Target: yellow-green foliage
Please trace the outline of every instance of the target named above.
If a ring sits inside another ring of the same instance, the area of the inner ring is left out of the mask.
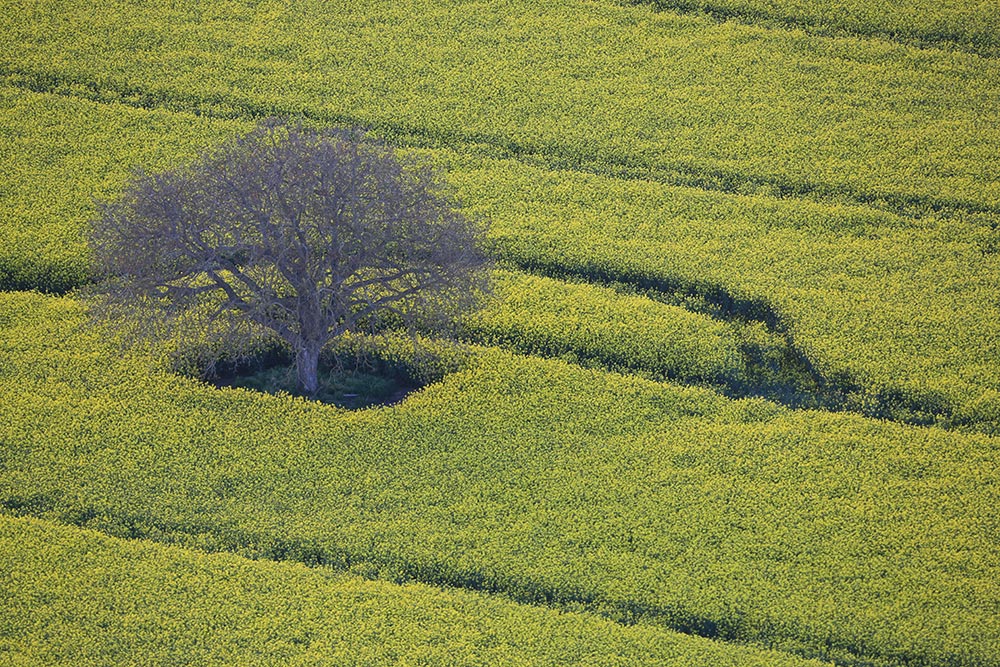
[[[874,421],[856,416],[785,410],[760,400],[729,401],[716,394],[492,351],[395,408],[349,413],[296,399],[209,388],[156,370],[151,363],[106,349],[93,334],[80,331],[80,307],[70,300],[15,293],[0,298],[5,323],[0,333],[0,499],[7,508],[116,532],[259,556],[338,564],[359,572],[506,592],[519,599],[564,603],[626,617],[636,613],[669,626],[833,657],[866,656],[878,663],[997,665],[1000,645],[1000,559],[995,548],[995,509],[1000,503],[996,439]]]
[[[940,43],[953,44],[988,57],[1000,57],[1000,4],[992,0],[910,0],[890,2],[873,2],[869,0],[648,0],[655,6],[665,9],[705,11],[724,17],[734,17],[749,21],[775,20],[828,33],[846,32],[935,44]]]
[[[96,212],[95,199],[113,197],[134,168],[160,169],[190,159],[197,151],[222,140],[249,124],[205,119],[189,115],[88,102],[83,100],[0,87],[0,162],[4,163],[0,192],[0,289],[35,288],[58,292],[77,286],[88,278],[87,255],[82,233],[83,223]]]
[[[621,295],[610,289],[583,284],[570,284],[554,279],[502,271],[497,276],[495,301],[486,309],[470,317],[466,327],[469,334],[486,344],[508,345],[526,353],[550,356],[568,355],[596,361],[614,367],[647,371],[656,375],[701,380],[735,379],[744,370],[733,328],[711,318],[640,296]]]
[[[31,519],[0,517],[0,659],[4,664],[85,667],[101,665],[434,665],[452,666],[539,665],[691,665],[820,667],[820,663],[774,652],[727,646],[650,627],[626,627],[588,615],[527,607],[465,591],[443,591],[419,584],[397,585],[290,563],[251,561],[228,554],[211,555],[144,542],[124,541],[89,531]]]
[[[975,221],[927,216],[916,220],[862,207],[729,194],[525,166],[517,162],[454,159],[450,175],[472,210],[494,220],[491,233],[497,253],[520,264],[630,279],[722,286],[735,295],[763,300],[787,323],[796,343],[828,379],[848,374],[866,390],[864,401],[924,405],[950,415],[955,422],[1000,430],[1000,254],[982,253]]]
[[[328,120],[347,119],[426,141],[476,142],[549,161],[741,186],[848,196],[922,206],[930,201],[1000,208],[1000,128],[989,121],[1000,113],[1000,61],[965,53],[907,47],[876,40],[818,37],[791,30],[778,30],[585,0],[518,0],[506,3],[431,0],[330,2],[319,1],[245,3],[221,0],[191,4],[33,0],[0,14],[0,70],[10,82],[138,104],[256,114],[305,112]]]
[[[0,10],[0,186],[0,286],[63,290],[86,279],[86,250],[79,237],[93,197],[113,194],[134,166],[165,167],[271,113],[302,114],[320,122],[361,122],[444,163],[469,210],[490,217],[495,254],[540,272],[666,286],[765,306],[825,377],[864,386],[853,400],[871,413],[1000,429],[1000,126],[1000,61],[965,52],[804,33],[586,0],[301,2],[105,3],[24,0]],[[8,509],[138,537],[257,557],[330,564],[365,575],[460,586],[824,657],[858,665],[1000,666],[1000,575],[995,508],[1000,505],[996,438],[804,411],[492,350],[474,349],[464,361],[445,359],[436,374],[463,367],[395,408],[352,413],[291,398],[212,388],[166,373],[160,362],[114,350],[84,326],[79,303],[31,294],[0,295],[0,503]],[[479,335],[527,349],[656,365],[684,379],[734,369],[732,337],[778,336],[756,323],[739,330],[636,297],[508,273],[501,283],[506,299],[479,317]],[[543,611],[522,622],[519,608],[477,597],[371,584],[294,567],[187,555],[221,571],[215,600],[302,587],[409,598],[398,616],[368,616],[397,623],[397,634],[348,637],[352,659],[432,661],[448,653],[406,642],[411,621],[463,616],[441,646],[494,629],[469,659],[578,662],[576,651],[658,655],[663,629],[635,631]],[[53,662],[94,616],[115,624],[83,596],[112,571],[111,595],[159,547],[113,544],[91,535],[73,554],[134,549],[130,568],[98,563],[91,573],[53,564],[44,583],[72,593],[45,607],[59,589],[26,589],[9,576],[1,597],[62,625],[5,631],[0,642],[29,636],[35,662]],[[183,615],[206,625],[220,617],[287,638],[292,628],[314,627],[335,651],[322,605],[279,618],[263,609],[193,612],[171,600],[138,596],[163,619],[143,627],[127,616],[109,644],[80,643],[100,655],[151,641]],[[874,7],[864,13],[865,27],[991,54],[996,34],[976,23],[993,10],[914,1],[927,21],[914,29],[908,8]],[[56,549],[26,547],[6,557],[3,571],[60,556]],[[5,522],[4,545],[40,542],[39,524]],[[830,6],[815,2],[770,14],[811,23]],[[170,565],[142,595],[164,595],[186,566]],[[847,0],[832,27],[850,29],[862,6]],[[255,652],[242,626],[219,649]],[[244,589],[231,578],[248,568],[272,578]],[[682,347],[658,333],[676,326],[699,336]],[[215,655],[198,629],[179,643]],[[723,10],[761,6],[754,0],[713,0]],[[399,341],[387,341],[383,354],[409,360]],[[567,638],[546,654],[538,634]],[[309,646],[274,643],[308,660]],[[692,663],[715,663],[692,648]]]
[[[828,39],[626,8],[561,0],[523,10],[511,5],[456,3],[350,3],[344,6],[202,3],[195,7],[24,3],[0,17],[1,67],[11,82],[133,104],[237,114],[303,111],[320,118],[365,120],[391,135],[451,143],[461,149],[507,151],[550,164],[575,164],[611,173],[623,165],[633,173],[709,179],[756,195],[732,197],[525,167],[465,159],[465,173],[453,173],[468,204],[492,217],[510,252],[553,265],[599,263],[630,271],[717,285],[769,301],[790,323],[797,343],[827,378],[848,375],[867,390],[857,405],[869,413],[997,428],[1000,417],[1000,347],[995,215],[965,213],[948,219],[901,217],[857,207],[768,199],[767,190],[847,190],[862,199],[886,196],[892,205],[929,200],[996,207],[1000,140],[985,120],[998,112],[1000,77],[995,62],[974,56],[846,39]],[[7,92],[11,133],[20,137],[11,164],[18,175],[5,190],[4,239],[0,268],[7,286],[67,287],[86,274],[78,233],[92,194],[112,191],[134,163],[162,164],[166,156],[239,126],[199,122],[187,113],[177,116]],[[110,149],[144,136],[163,149],[154,156]],[[85,141],[61,145],[58,134],[38,127],[67,128]],[[31,158],[35,141],[59,159]]]

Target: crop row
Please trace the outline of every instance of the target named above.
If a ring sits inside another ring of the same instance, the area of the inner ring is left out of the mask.
[[[993,158],[1000,148],[1000,128],[990,121],[1000,110],[1000,62],[961,52],[912,48],[874,40],[823,37],[605,3],[564,0],[503,3],[370,0],[339,5],[313,1],[289,5],[209,2],[194,8],[121,2],[70,3],[36,0],[0,17],[0,71],[8,82],[148,105],[239,114],[303,113],[323,120],[352,120],[390,134],[420,136],[422,141],[456,146],[476,143],[506,154],[532,157],[554,164],[723,185],[727,188],[887,202],[892,206],[1000,211],[1000,167]]]
[[[778,2],[767,0],[633,0],[647,3],[664,10],[694,11],[707,12],[721,18],[757,22],[778,22],[824,34],[850,33],[926,44],[955,46],[988,57],[1000,57],[1000,6],[992,2],[968,2],[964,0],[908,0],[904,2],[874,3],[864,0],[782,0]]]
[[[591,616],[522,606],[463,591],[441,591],[420,584],[400,585],[293,563],[273,563],[112,538],[93,531],[0,515],[0,568],[4,573],[0,599],[0,656],[16,663],[72,666],[194,664],[208,665],[341,664],[374,666],[408,664],[460,666],[483,665],[704,665],[818,667],[819,663],[777,653],[723,645],[650,627],[625,627]]]
[[[463,321],[464,336],[473,342],[504,347],[528,354],[560,358],[577,364],[630,373],[657,380],[670,379],[711,386],[731,396],[763,396],[792,406],[842,409],[853,407],[841,389],[824,386],[824,381],[794,347],[786,335],[764,321],[743,321],[737,315],[719,314],[713,303],[681,294],[643,293],[630,283],[618,283],[612,288],[581,282],[571,283],[535,275],[500,270],[496,275],[496,297],[487,307]]]
[[[687,632],[756,643],[836,660],[871,659],[877,664],[994,666],[1000,652],[1000,564],[995,548],[997,492],[996,439],[819,412],[790,411],[760,400],[731,401],[711,393],[489,350],[396,408],[350,413],[301,400],[213,388],[158,371],[152,362],[111,349],[81,326],[80,307],[72,300],[17,293],[2,296],[0,391],[0,499],[6,508],[115,532],[270,558],[300,558],[378,575],[501,592],[520,600],[577,606],[627,619],[645,618]]]
[[[726,324],[677,306],[660,303],[639,295],[620,295],[610,289],[584,284],[573,285],[548,278],[504,271],[497,274],[497,299],[485,309],[473,315],[465,324],[466,333],[482,344],[511,346],[526,353],[597,361],[607,366],[649,372],[658,376],[710,382],[734,381],[745,372],[735,331]]]

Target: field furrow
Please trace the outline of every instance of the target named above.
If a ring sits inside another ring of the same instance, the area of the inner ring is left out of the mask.
[[[570,275],[571,283],[538,275],[502,271],[497,273],[497,299],[465,321],[462,328],[469,342],[503,347],[528,354],[560,358],[575,364],[634,374],[656,380],[670,379],[714,388],[731,397],[763,397],[790,406],[841,410],[850,409],[849,391],[859,392],[859,387],[835,386],[819,375],[786,333],[767,321],[765,303],[755,310],[735,310],[742,302],[724,299],[721,290],[707,296],[675,289],[669,292],[625,282],[597,284],[597,275]]]

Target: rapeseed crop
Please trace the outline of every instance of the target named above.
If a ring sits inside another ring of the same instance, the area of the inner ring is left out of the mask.
[[[118,663],[144,645],[153,664],[190,652],[207,660],[448,664],[806,664],[799,656],[877,667],[1000,666],[1000,614],[996,464],[1000,414],[1000,79],[994,5],[916,0],[880,6],[822,0],[677,0],[682,13],[617,2],[303,2],[107,3],[27,0],[0,13],[0,289],[72,290],[91,279],[80,231],[97,198],[113,196],[133,168],[169,167],[273,114],[325,125],[367,125],[377,135],[443,166],[469,212],[492,220],[491,252],[501,263],[498,300],[464,324],[468,347],[421,356],[404,338],[348,339],[332,355],[374,345],[377,358],[430,385],[395,407],[352,412],[287,396],[212,387],[170,372],[171,365],[215,353],[175,339],[173,350],[123,352],[87,326],[81,302],[31,293],[0,293],[0,507],[22,519],[0,516],[1,605],[31,613],[0,613],[0,650],[27,662]],[[790,409],[759,398],[738,400],[665,378],[868,415]],[[186,583],[205,593],[197,610],[176,588]]]
[[[985,251],[983,229],[978,220],[941,216],[909,217],[863,206],[716,192],[563,170],[439,149],[422,151],[424,157],[443,165],[470,211],[493,221],[493,254],[531,271],[598,281],[615,280],[688,294],[672,302],[726,321],[755,320],[772,329],[783,328],[796,352],[834,392],[830,404],[882,417],[995,431],[1000,423],[1000,302],[990,296],[1000,292],[999,254]],[[11,154],[12,173],[25,175],[5,190],[4,259],[0,266],[8,284],[56,291],[77,285],[87,277],[87,252],[79,239],[83,222],[94,209],[87,192],[114,192],[135,164],[149,169],[167,160],[161,146],[183,148],[250,127],[245,123],[200,119],[185,113],[151,112],[57,96],[9,90],[10,124],[24,149]],[[492,324],[479,332],[493,341],[520,339],[521,349],[599,359],[601,363],[696,380],[741,377],[732,355],[733,341],[720,343],[721,324],[657,305],[608,300],[601,317],[622,320],[611,329],[605,327],[601,344],[581,339],[587,330],[559,320],[556,304],[566,293],[543,305],[541,293],[507,290],[507,300],[484,318]],[[650,330],[655,312],[668,313],[692,333],[655,341],[665,329]],[[704,296],[720,290],[738,302],[726,312],[712,311]],[[636,358],[626,359],[611,338],[644,342],[629,348]],[[125,132],[128,159],[106,146],[117,145]],[[60,144],[66,133],[88,139],[86,144]],[[779,359],[774,372],[780,379],[792,374]],[[542,312],[548,309],[550,329],[539,330]],[[45,134],[38,126],[67,128]],[[529,341],[522,324],[534,322]],[[694,341],[695,328],[708,338]]]
[[[306,115],[326,122],[358,122],[388,135],[438,145],[482,145],[495,152],[614,173],[625,172],[708,186],[858,200],[921,211],[940,207],[1000,212],[1000,174],[994,157],[1000,147],[1000,129],[994,124],[1000,98],[999,61],[967,53],[909,47],[874,40],[823,37],[606,3],[565,0],[504,3],[364,1],[335,6],[324,2],[204,3],[196,9],[162,5],[36,1],[23,3],[0,18],[0,73],[9,84],[148,106],[188,109],[228,116]]]
[[[679,287],[693,294],[708,294],[718,285],[748,305],[744,313],[735,307],[725,317],[755,321],[785,330],[828,386],[846,391],[845,405],[878,417],[965,426],[995,432],[1000,426],[1000,290],[1000,255],[984,253],[978,243],[976,225],[947,217],[909,218],[865,207],[736,195],[522,165],[512,161],[485,161],[452,170],[452,178],[474,210],[495,220],[492,231],[496,255],[532,271],[597,280],[616,280],[671,292]]]
[[[89,281],[88,254],[81,229],[88,218],[96,213],[96,200],[114,197],[136,167],[153,170],[189,160],[200,150],[250,126],[244,123],[206,119],[159,110],[149,111],[116,104],[102,105],[71,97],[40,94],[18,89],[0,88],[0,126],[5,140],[0,143],[0,158],[4,165],[3,186],[0,190],[0,289],[38,289],[54,292],[66,291]]]
[[[465,328],[469,336],[486,344],[507,345],[526,353],[547,356],[564,356],[582,361],[591,360],[607,366],[647,372],[660,377],[676,377],[705,382],[735,380],[745,372],[736,333],[724,323],[673,305],[660,303],[638,295],[620,295],[609,289],[583,284],[569,284],[548,278],[502,271],[497,278],[498,297],[490,306],[468,318]]]

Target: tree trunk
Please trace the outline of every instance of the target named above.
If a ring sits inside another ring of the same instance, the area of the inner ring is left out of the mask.
[[[307,396],[315,396],[319,389],[318,376],[318,367],[320,352],[322,345],[310,342],[304,342],[299,345],[296,354],[296,369],[299,387]]]

